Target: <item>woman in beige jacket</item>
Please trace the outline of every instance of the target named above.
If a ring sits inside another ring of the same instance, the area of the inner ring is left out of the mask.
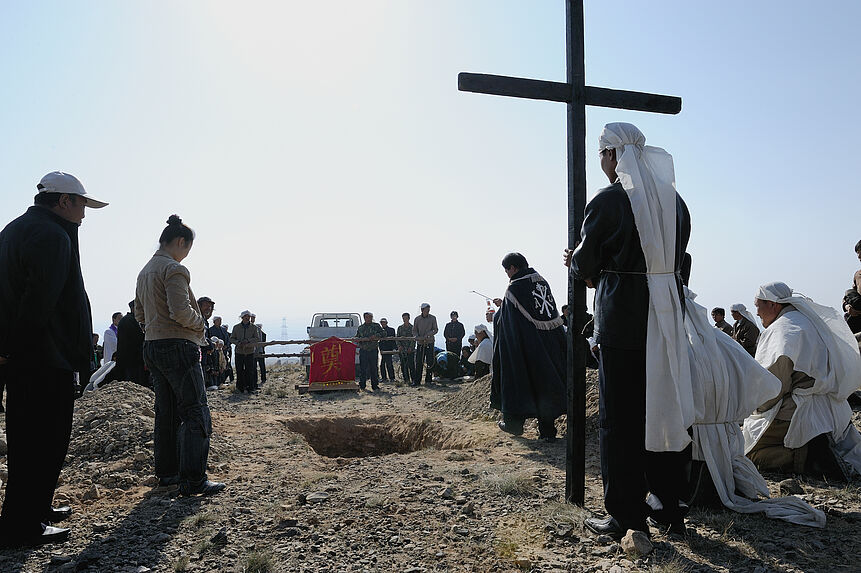
[[[189,255],[195,237],[194,233],[177,215],[171,215],[159,240],[161,246],[138,275],[135,302],[135,317],[145,328],[144,361],[151,373],[155,397],[154,457],[156,474],[162,486],[179,485],[182,495],[213,494],[224,489],[225,484],[207,480],[206,470],[212,424],[205,393],[204,380],[200,362],[200,346],[204,344],[204,321],[190,287],[191,278],[188,269],[179,263]]]

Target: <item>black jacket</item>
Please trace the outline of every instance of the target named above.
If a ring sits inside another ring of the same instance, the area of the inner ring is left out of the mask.
[[[118,366],[124,369],[137,371],[142,370],[144,365],[143,358],[143,348],[145,336],[133,313],[129,312],[119,322],[117,328],[117,346],[115,355]]]
[[[391,351],[397,349],[397,341],[380,341],[379,344],[379,351]],[[387,326],[383,328],[386,337],[396,337],[396,332],[394,328]]]
[[[597,343],[621,349],[640,350],[646,347],[649,296],[646,275],[646,265],[630,201],[622,185],[618,182],[600,190],[586,207],[580,243],[572,258],[571,270],[581,279],[591,279],[596,287],[594,323]],[[691,230],[689,211],[682,198],[676,194],[676,268],[681,271]],[[681,302],[684,306],[681,278],[677,281]]]
[[[88,373],[93,354],[91,310],[81,272],[77,224],[62,219],[47,208],[32,206],[24,214],[7,225],[0,235],[0,355],[9,355],[13,361],[31,361],[39,366]]]

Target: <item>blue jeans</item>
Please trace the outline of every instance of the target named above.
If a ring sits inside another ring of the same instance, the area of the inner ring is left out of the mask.
[[[366,386],[366,382],[370,377],[373,388],[377,388],[379,384],[378,369],[378,350],[368,350],[360,349],[359,353],[360,367],[359,385],[363,390]]]
[[[179,476],[181,489],[193,489],[203,484],[207,478],[206,470],[212,426],[210,413],[207,403],[203,374],[200,363],[200,349],[195,343],[178,338],[144,342],[144,360],[152,375],[155,399],[154,459],[156,475],[160,478]]]

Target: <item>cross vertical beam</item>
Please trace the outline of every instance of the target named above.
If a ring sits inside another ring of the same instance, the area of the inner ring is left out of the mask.
[[[584,217],[586,193],[586,129],[585,106],[589,105],[676,115],[681,109],[681,98],[672,96],[585,86],[584,29],[583,0],[566,0],[566,47],[567,83],[482,74],[462,73],[458,74],[458,88],[462,91],[567,103],[568,193],[568,246],[573,249],[578,241]],[[566,484],[565,500],[583,506],[585,499],[585,348],[581,334],[585,324],[586,306],[586,285],[569,273],[568,284],[568,299],[571,316],[567,336],[567,382],[568,386]]]
[[[571,90],[571,99],[567,106],[568,188],[568,248],[573,249],[577,244],[583,221],[586,202],[586,173],[585,169],[586,147],[584,21],[582,0],[575,2],[568,0],[566,4],[566,44],[567,82]],[[585,499],[585,351],[579,335],[585,325],[586,299],[586,284],[568,273],[568,302],[571,319],[568,326],[567,345],[567,383],[568,401],[567,408],[566,477],[565,500],[583,507]]]

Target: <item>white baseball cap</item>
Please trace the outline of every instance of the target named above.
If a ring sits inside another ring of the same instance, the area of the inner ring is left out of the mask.
[[[87,193],[80,181],[73,175],[58,171],[54,171],[44,176],[36,186],[40,193],[58,193],[82,196],[85,200],[85,206],[92,208],[101,208],[107,206],[108,203],[97,199],[87,194]]]

